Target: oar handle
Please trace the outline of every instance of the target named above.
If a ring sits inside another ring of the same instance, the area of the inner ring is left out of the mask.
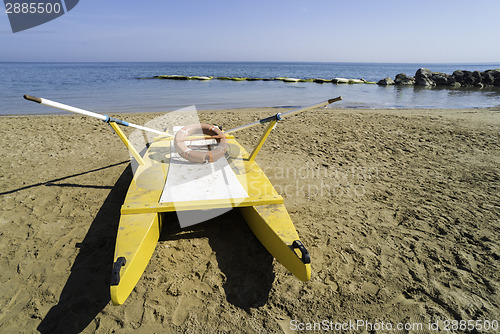
[[[42,102],[42,99],[37,97],[35,97],[28,95],[24,95],[24,97],[25,99],[33,102],[40,103]]]
[[[96,113],[86,110],[67,105],[57,102],[53,101],[43,98],[34,97],[29,95],[24,95],[24,99],[35,102],[51,107],[58,109],[75,113],[81,114],[99,119],[106,122],[109,120],[109,116]]]
[[[342,100],[342,96],[338,96],[340,97],[329,99],[328,102],[329,104]]]

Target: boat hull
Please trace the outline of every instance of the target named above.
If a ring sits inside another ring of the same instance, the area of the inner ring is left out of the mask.
[[[248,152],[232,137],[228,141],[232,152],[226,156],[237,183],[245,187],[248,197],[239,199],[228,199],[185,202],[164,202],[160,200],[169,176],[169,169],[173,172],[170,140],[158,140],[153,142],[142,158],[145,163],[137,168],[123,204],[117,236],[110,289],[112,302],[116,306],[124,303],[140,279],[154,251],[161,232],[163,212],[199,209],[231,208],[239,207],[251,230],[265,247],[285,268],[302,281],[308,281],[311,276],[310,257],[306,249],[301,243],[297,232],[280,196],[257,163],[249,158]],[[198,191],[188,181],[185,185],[192,191]]]
[[[277,205],[267,205],[239,208],[252,231],[273,257],[294,275],[302,281],[308,281],[311,277],[311,270],[309,253],[303,247],[301,251],[298,246],[294,247],[294,243],[300,242],[298,234],[288,213],[284,205],[281,204]]]
[[[148,214],[124,215],[121,216],[115,249],[115,255],[110,289],[112,302],[115,306],[123,304],[134,288],[145,270],[155,249],[161,230],[161,216],[158,212]]]
[[[110,290],[112,303],[117,306],[124,303],[141,277],[156,247],[162,227],[162,213],[154,212],[131,214],[126,214],[122,212],[119,223],[115,248]],[[126,206],[158,202],[161,195],[168,171],[170,154],[170,141],[160,140],[153,142],[143,158],[146,164],[138,166],[128,190],[122,209]]]

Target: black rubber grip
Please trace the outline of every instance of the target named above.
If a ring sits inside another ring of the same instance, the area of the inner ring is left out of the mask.
[[[262,118],[259,122],[262,124],[264,124],[275,120],[277,121],[281,120],[280,113],[277,114],[263,119]]]
[[[28,95],[24,95],[24,98],[27,100],[32,101],[37,103],[41,103],[42,101],[42,99],[37,97],[35,97]]]
[[[308,264],[311,262],[309,253],[305,247],[300,240],[294,240],[292,244],[292,249],[299,249],[302,255],[302,257],[301,259],[304,264]]]
[[[342,97],[340,96],[336,98],[329,99],[328,102],[330,104],[334,102],[336,102],[342,100]]]
[[[124,257],[120,257],[116,259],[118,260],[113,264],[113,267],[111,277],[111,282],[110,284],[111,286],[115,286],[119,284],[120,280],[120,268],[126,264],[126,258]]]

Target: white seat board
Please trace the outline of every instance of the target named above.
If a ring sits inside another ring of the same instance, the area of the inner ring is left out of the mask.
[[[237,198],[245,198],[249,195],[237,178],[225,157],[221,158],[215,162],[206,164],[192,163],[180,157],[176,151],[172,140],[171,147],[172,153],[166,182],[159,202],[162,203],[184,201],[196,201],[226,199]],[[193,144],[207,144],[208,141],[203,140],[193,141]]]

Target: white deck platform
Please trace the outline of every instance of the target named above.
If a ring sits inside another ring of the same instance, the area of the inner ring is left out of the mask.
[[[184,159],[176,152],[175,147],[172,140],[171,147],[171,155],[170,164],[165,185],[159,203],[170,203],[190,201],[219,200],[239,198],[247,198],[248,194],[237,178],[225,157],[223,157],[213,163],[202,164],[192,163]],[[201,221],[187,222],[179,216],[179,221],[182,227],[193,225]],[[208,144],[209,141],[197,141],[192,143],[195,145]],[[207,216],[202,221],[211,218]],[[220,212],[214,215],[215,216],[220,215]]]

